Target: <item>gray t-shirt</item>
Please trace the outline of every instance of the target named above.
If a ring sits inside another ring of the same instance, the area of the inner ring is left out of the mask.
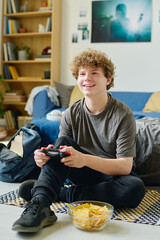
[[[132,112],[127,105],[116,99],[111,96],[110,95],[108,103],[105,109],[100,113],[95,115],[89,112],[86,106],[84,98],[72,104],[64,113],[61,120],[60,131],[59,136],[66,136],[70,137],[75,140],[80,147],[88,152],[88,153],[102,157],[112,158],[129,157],[135,157],[136,153],[136,126],[134,117]]]

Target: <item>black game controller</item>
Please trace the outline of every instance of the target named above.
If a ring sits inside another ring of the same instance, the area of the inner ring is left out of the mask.
[[[41,150],[41,152],[45,153],[47,156],[54,157],[59,156],[60,158],[67,157],[71,155],[69,151],[63,152],[62,153],[61,149],[54,149],[53,147],[47,148],[43,147]]]

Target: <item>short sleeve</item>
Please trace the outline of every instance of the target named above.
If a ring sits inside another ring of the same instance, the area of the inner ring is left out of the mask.
[[[67,136],[71,138],[72,138],[72,130],[71,126],[70,113],[70,108],[69,108],[66,110],[65,111],[62,116],[60,126],[60,132],[58,136],[59,137],[63,136]]]
[[[122,120],[118,130],[117,145],[117,150],[116,152],[117,158],[124,157],[135,157],[136,155],[136,123],[134,118],[135,117],[131,115],[133,114],[127,114],[127,116],[122,119],[124,120]]]

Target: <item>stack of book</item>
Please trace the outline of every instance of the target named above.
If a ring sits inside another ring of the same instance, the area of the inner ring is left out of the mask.
[[[35,56],[35,60],[39,60],[43,59],[44,60],[52,57],[51,56],[50,54],[44,54],[42,55],[37,55]]]
[[[6,92],[4,95],[3,101],[6,105],[6,103],[17,102],[24,102],[28,99],[27,98],[21,91],[12,91],[10,92]]]
[[[20,0],[5,0],[4,3],[4,12],[7,13],[15,13],[20,12]]]
[[[20,24],[19,21],[7,16],[4,16],[4,20],[3,25],[4,25],[3,29],[3,33],[6,34],[14,34],[18,33],[18,29],[20,28]]]
[[[5,64],[7,65],[3,65],[4,78],[7,79],[12,79],[16,80],[20,77],[19,76],[18,72],[15,66],[9,65]]]
[[[36,11],[48,11],[52,10],[52,7],[41,7]]]
[[[12,61],[17,60],[16,49],[17,49],[17,45],[11,42],[5,42],[4,44],[3,42],[3,46],[4,60],[7,61]]]
[[[7,128],[8,129],[18,129],[18,116],[22,115],[21,114],[20,111],[10,110],[9,110],[5,112],[5,117]]]

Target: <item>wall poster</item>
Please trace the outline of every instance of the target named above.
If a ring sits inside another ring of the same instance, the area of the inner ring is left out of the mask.
[[[92,1],[92,33],[91,42],[95,43],[102,42],[151,42],[151,35],[152,13],[152,0],[107,0],[105,1]]]

